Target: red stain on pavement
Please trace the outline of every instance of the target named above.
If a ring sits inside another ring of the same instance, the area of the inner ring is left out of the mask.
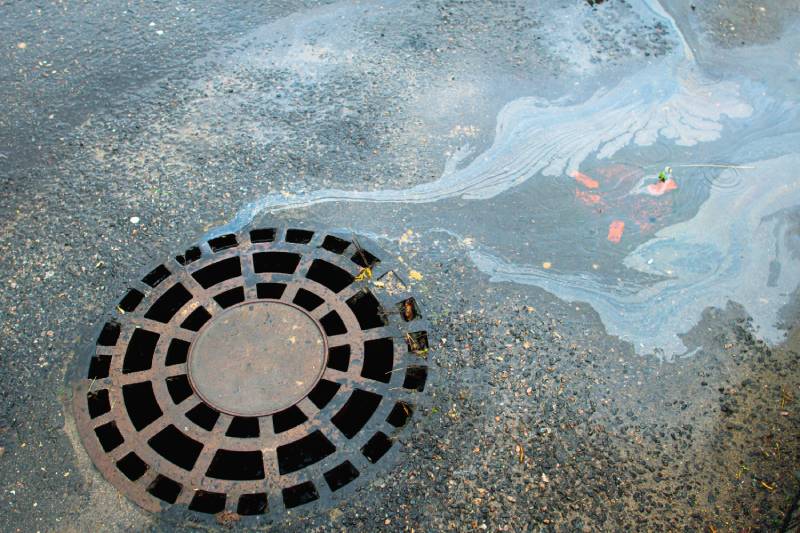
[[[577,181],[586,187],[590,189],[595,189],[599,187],[599,182],[584,174],[578,171],[574,171],[571,175]]]
[[[576,189],[575,194],[576,199],[580,201],[586,205],[595,205],[601,203],[601,196],[598,194],[590,193]]]
[[[649,195],[656,196],[660,196],[664,194],[669,191],[674,190],[678,188],[677,183],[671,178],[663,182],[658,182],[647,186],[647,191]]]
[[[611,242],[615,243],[619,243],[622,237],[624,230],[625,225],[623,221],[617,220],[613,220],[609,226],[608,234],[607,239]]]

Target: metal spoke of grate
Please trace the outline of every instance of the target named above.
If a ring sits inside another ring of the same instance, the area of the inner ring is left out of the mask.
[[[105,477],[136,503],[153,512],[177,503],[197,512],[248,515],[279,515],[287,510],[322,504],[376,474],[399,447],[395,440],[412,415],[415,395],[424,389],[427,376],[427,326],[402,277],[380,250],[352,237],[296,228],[257,228],[213,238],[157,266],[131,286],[100,330],[92,353],[87,354],[73,389],[75,418],[86,450]],[[236,396],[240,388],[254,387],[263,396]],[[261,319],[280,321],[261,326]]]

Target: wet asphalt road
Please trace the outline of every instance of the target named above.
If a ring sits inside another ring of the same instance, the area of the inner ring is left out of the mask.
[[[573,84],[575,68],[592,68],[609,77],[633,71],[678,46],[667,28],[612,0],[594,8],[578,0],[552,5],[417,3],[386,20],[374,4],[148,3],[0,3],[0,199],[2,288],[0,292],[0,531],[209,528],[217,524],[174,510],[162,516],[148,515],[124,499],[90,466],[65,407],[67,369],[102,315],[140,271],[235,216],[245,204],[268,193],[324,188],[393,189],[427,182],[441,174],[445,159],[467,140],[479,150],[491,145],[496,115],[506,102],[528,94],[587,96],[592,88]],[[703,348],[697,356],[669,364],[638,354],[630,343],[608,334],[591,305],[564,301],[535,286],[491,282],[470,261],[462,237],[435,230],[452,212],[427,212],[425,223],[399,203],[367,215],[359,208],[289,210],[273,216],[339,226],[350,214],[352,230],[384,233],[382,244],[424,274],[417,286],[439,339],[430,357],[437,374],[404,442],[401,460],[351,500],[317,515],[288,518],[275,529],[300,530],[704,530],[775,529],[798,485],[792,474],[798,467],[797,363],[800,337],[790,321],[786,341],[770,346],[760,340],[741,305],[709,308],[685,340]],[[669,7],[675,18],[722,49],[765,43],[791,26],[792,3],[763,6],[743,1],[696,7],[681,2]],[[575,41],[591,52],[575,66],[570,50]],[[552,26],[566,19],[576,21],[568,33]],[[316,47],[317,39],[341,45],[333,50]]]

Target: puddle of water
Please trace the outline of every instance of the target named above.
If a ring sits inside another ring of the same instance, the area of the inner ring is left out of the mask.
[[[493,143],[479,154],[467,144],[447,159],[439,179],[404,189],[353,190],[324,189],[294,194],[268,194],[243,208],[231,222],[210,232],[209,237],[235,230],[277,211],[310,208],[330,224],[347,225],[358,219],[358,230],[386,235],[386,227],[397,227],[396,212],[403,211],[418,233],[444,231],[469,244],[468,258],[492,280],[538,286],[567,301],[586,301],[597,311],[609,332],[631,342],[640,353],[653,353],[667,360],[693,353],[680,339],[698,321],[704,308],[737,301],[747,309],[765,340],[780,341],[777,313],[800,283],[798,216],[800,185],[797,175],[798,108],[794,101],[772,93],[765,81],[742,78],[712,79],[703,72],[677,26],[657,2],[634,3],[634,9],[660,20],[678,43],[664,56],[614,82],[597,77],[603,87],[581,102],[530,96],[508,102],[497,116]],[[376,218],[374,203],[402,205]],[[660,180],[658,176],[665,166],[673,169]],[[306,61],[316,64],[319,59],[313,52]],[[291,62],[303,61],[304,55],[294,55]],[[797,47],[794,36],[787,45]]]

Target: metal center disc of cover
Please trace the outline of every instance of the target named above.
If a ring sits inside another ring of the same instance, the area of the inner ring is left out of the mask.
[[[289,304],[274,302],[258,302],[238,305],[227,310],[203,329],[192,347],[188,363],[188,375],[193,388],[201,398],[220,411],[239,416],[265,416],[286,409],[308,395],[320,379],[325,364],[326,344],[321,330],[306,312]]]

